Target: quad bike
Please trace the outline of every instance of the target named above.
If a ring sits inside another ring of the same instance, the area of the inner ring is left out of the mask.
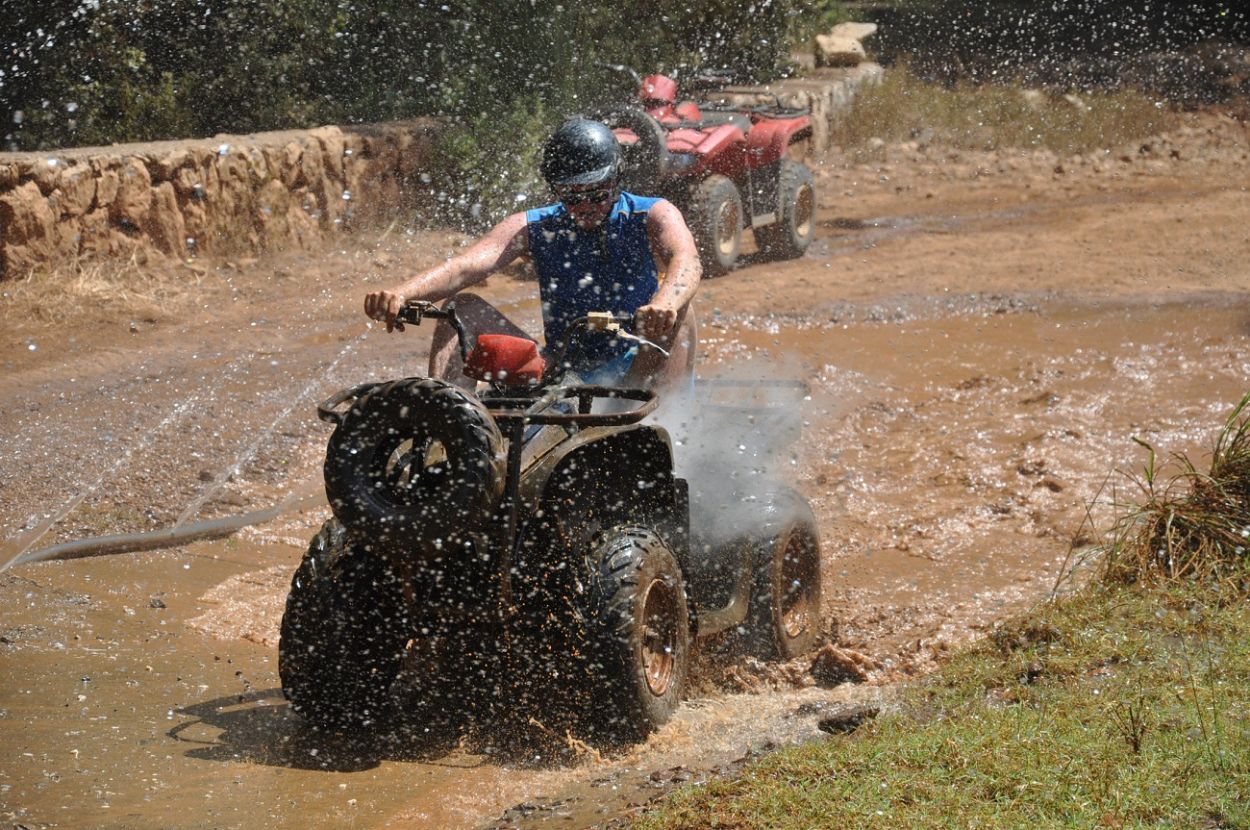
[[[624,151],[623,185],[634,192],[665,197],[681,208],[697,242],[707,273],[720,274],[731,270],[738,260],[743,228],[749,226],[762,253],[774,259],[796,258],[804,253],[814,237],[816,200],[814,176],[802,159],[813,133],[810,112],[773,104],[739,108],[714,102],[678,101],[678,85],[672,77],[656,74],[644,78],[626,66],[600,65],[627,75],[637,84],[639,103],[612,108],[598,114],[598,118],[613,128]],[[693,79],[703,87],[725,84],[727,76],[704,74]]]
[[[694,642],[731,629],[746,629],[761,654],[786,659],[811,649],[820,629],[819,538],[810,507],[785,485],[753,482],[715,504],[694,503],[687,480],[674,474],[673,445],[665,428],[643,421],[659,404],[654,391],[582,384],[564,360],[585,332],[606,331],[634,340],[627,318],[595,313],[571,326],[569,340],[545,357],[530,339],[488,334],[470,342],[453,309],[412,301],[398,321],[418,325],[424,317],[444,320],[457,331],[466,374],[478,380],[479,394],[426,376],[363,384],[337,393],[318,406],[319,417],[335,425],[324,461],[325,489],[334,514],[317,533],[293,578],[281,627],[279,669],[284,692],[297,712],[320,729],[378,727],[403,704],[397,677],[415,675],[436,696],[470,684],[490,690],[509,707],[543,707],[562,700],[584,732],[617,741],[643,738],[670,717],[682,695]],[[751,518],[730,534],[692,525],[691,517],[718,514]]]

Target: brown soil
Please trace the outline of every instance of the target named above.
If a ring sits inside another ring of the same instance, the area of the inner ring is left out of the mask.
[[[1140,466],[1133,436],[1200,459],[1221,419],[1250,385],[1250,132],[1243,123],[1209,114],[1188,116],[1175,134],[1079,159],[892,145],[868,163],[832,156],[820,160],[821,221],[818,239],[804,259],[787,263],[753,262],[701,288],[702,374],[753,372],[806,378],[812,385],[803,441],[779,457],[793,484],[811,499],[822,530],[828,615],[839,650],[867,672],[870,686],[816,687],[804,661],[781,667],[705,654],[697,697],[655,738],[615,759],[564,753],[559,764],[498,758],[489,735],[359,749],[308,733],[280,699],[275,634],[289,577],[327,509],[313,506],[222,541],[117,557],[19,566],[1,575],[0,682],[0,818],[28,826],[476,826],[508,812],[507,827],[566,816],[561,826],[593,824],[671,783],[702,775],[770,743],[818,736],[815,724],[833,703],[879,698],[890,681],[922,672],[947,649],[1049,593],[1087,516],[1106,517],[1113,470]],[[156,300],[105,304],[33,285],[0,284],[0,406],[5,448],[0,460],[0,563],[28,549],[87,536],[151,529],[252,510],[317,486],[328,427],[312,418],[312,405],[339,387],[422,371],[427,332],[387,336],[359,313],[364,291],[388,284],[456,248],[460,236],[389,229],[353,235],[322,251],[227,263],[195,262],[162,275]],[[531,324],[537,319],[531,284],[515,275],[491,279],[487,293]]]

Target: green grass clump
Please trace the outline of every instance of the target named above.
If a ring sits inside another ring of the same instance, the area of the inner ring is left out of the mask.
[[[1207,606],[1199,593],[1162,595],[1116,586],[1092,590],[1040,611],[1033,620],[958,655],[937,678],[908,692],[900,712],[882,716],[853,735],[783,750],[750,767],[741,778],[685,789],[635,824],[647,830],[691,830],[695,828],[1020,827],[1250,827],[1250,813],[1243,795],[1250,791],[1250,610],[1243,605]]]
[[[1175,125],[1175,114],[1143,94],[1132,90],[1101,93],[1085,93],[1073,98],[1009,86],[960,83],[953,86],[925,82],[901,67],[887,72],[881,83],[858,91],[850,109],[833,125],[832,142],[853,151],[863,148],[873,137],[895,143],[925,136],[928,142],[968,150],[1047,149],[1062,155],[1086,153],[1159,134]]]
[[[1250,592],[1250,470],[1250,395],[1245,396],[1230,415],[1216,441],[1209,472],[1201,473],[1185,455],[1174,458],[1181,471],[1164,479],[1156,467],[1156,451],[1145,442],[1137,441],[1151,452],[1144,474],[1135,480],[1143,496],[1140,504],[1125,506],[1108,543],[1095,551],[1103,557],[1104,579],[1116,582],[1164,583],[1179,580],[1197,580],[1217,587],[1220,592],[1243,598]]]

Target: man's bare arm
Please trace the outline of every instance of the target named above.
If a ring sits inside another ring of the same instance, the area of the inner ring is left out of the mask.
[[[367,293],[364,304],[365,314],[374,320],[385,320],[388,332],[394,328],[396,316],[407,301],[415,299],[435,302],[454,295],[465,288],[480,282],[492,273],[505,267],[529,251],[525,212],[520,212],[506,218],[464,252],[412,277],[396,287]]]
[[[642,337],[664,343],[672,334],[681,313],[697,293],[702,274],[702,266],[694,239],[680,211],[669,201],[661,199],[654,204],[648,214],[648,235],[665,261],[665,277],[657,292],[646,305],[640,308],[636,316],[636,324]]]

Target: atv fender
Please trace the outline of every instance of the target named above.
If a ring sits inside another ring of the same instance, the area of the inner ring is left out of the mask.
[[[640,424],[627,427],[588,428],[560,446],[523,475],[520,490],[524,513],[534,517],[558,536],[563,544],[555,546],[569,553],[583,552],[601,530],[627,522],[648,527],[659,532],[684,566],[688,545],[689,521],[685,482],[673,475],[672,445],[666,431],[656,426]]]
[[[771,164],[775,165],[786,153],[790,145],[811,137],[812,127],[809,117],[789,119],[766,119],[757,123],[747,136],[748,152],[753,167],[760,167]]]
[[[691,175],[720,174],[739,182],[744,176],[748,165],[747,140],[740,129],[730,124],[725,124],[706,131],[676,130],[673,134],[669,145],[675,149],[679,138],[686,139],[683,143],[689,146],[688,152],[692,153],[703,162],[690,170]]]

